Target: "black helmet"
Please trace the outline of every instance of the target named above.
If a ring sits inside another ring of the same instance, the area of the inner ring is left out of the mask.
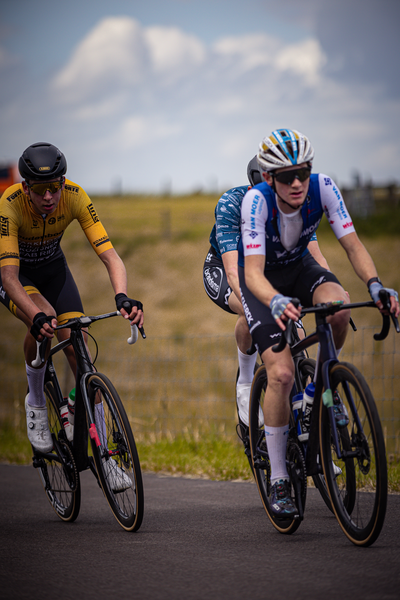
[[[247,169],[247,173],[248,179],[252,187],[253,186],[262,183],[262,179],[257,159],[257,156],[254,156],[249,163]]]
[[[53,145],[48,143],[40,142],[29,146],[23,153],[19,160],[18,166],[21,177],[26,180],[43,181],[47,181],[61,177],[66,173],[67,165],[65,157],[61,151]]]

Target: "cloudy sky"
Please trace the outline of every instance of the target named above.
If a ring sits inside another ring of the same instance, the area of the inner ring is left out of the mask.
[[[288,127],[307,133],[316,150],[315,169],[333,176],[341,186],[351,184],[356,173],[379,184],[400,180],[400,109],[399,42],[400,4],[398,0],[115,0],[7,0],[0,3],[0,161],[17,159],[25,147],[36,141],[48,141],[58,146],[68,157],[68,176],[90,192],[133,191],[161,192],[168,190],[179,193],[199,189],[212,191],[246,183],[246,168],[262,137],[275,128]]]

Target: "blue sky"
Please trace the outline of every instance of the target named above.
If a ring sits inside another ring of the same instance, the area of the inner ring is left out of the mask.
[[[16,160],[25,147],[36,141],[51,141],[68,156],[68,176],[89,191],[110,192],[122,185],[123,191],[164,191],[221,190],[246,183],[246,167],[262,137],[277,127],[291,127],[308,134],[316,150],[315,169],[335,177],[339,185],[351,184],[355,172],[377,183],[399,181],[400,131],[400,79],[398,75],[400,4],[397,0],[282,0],[278,3],[268,0],[113,0],[71,0],[67,3],[54,0],[15,0],[0,4],[0,128],[0,160]]]

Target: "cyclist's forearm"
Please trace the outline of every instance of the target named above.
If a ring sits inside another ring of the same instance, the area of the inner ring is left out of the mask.
[[[33,321],[34,316],[39,312],[37,305],[32,301],[21,284],[18,277],[19,271],[18,267],[9,265],[2,267],[1,271],[2,285],[4,290],[18,309],[26,315],[30,321]]]
[[[323,267],[328,270],[330,270],[328,264],[319,247],[319,245],[317,241],[310,241],[308,245],[308,249],[311,254],[316,261]]]
[[[240,287],[238,273],[238,251],[230,251],[222,254],[222,259],[227,278],[228,283],[238,300],[241,301]]]
[[[262,303],[269,307],[271,300],[278,292],[269,282],[264,275],[264,264],[265,260],[263,256],[253,255],[245,258],[245,279],[246,285],[253,295]]]
[[[122,293],[127,294],[127,275],[125,266],[122,260],[114,249],[110,249],[99,255],[99,257],[105,265],[115,294]]]
[[[352,233],[339,240],[345,250],[355,272],[362,281],[367,284],[370,278],[378,276],[377,271],[373,261],[370,255],[355,233]]]

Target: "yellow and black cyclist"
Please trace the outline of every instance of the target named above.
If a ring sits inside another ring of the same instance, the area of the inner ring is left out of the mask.
[[[27,326],[24,351],[29,390],[25,403],[27,416],[28,438],[35,449],[46,452],[51,450],[52,444],[47,418],[47,411],[43,392],[44,368],[33,368],[31,364],[36,355],[36,340],[54,337],[54,327],[84,313],[80,296],[60,245],[64,231],[73,220],[77,220],[93,248],[106,267],[115,296],[116,305],[124,317],[140,327],[144,324],[142,303],[127,297],[127,276],[125,266],[113,246],[88,195],[80,186],[65,178],[67,163],[64,154],[52,144],[40,142],[29,146],[20,157],[18,167],[23,181],[7,188],[0,199],[0,301]],[[75,358],[71,346],[65,350],[72,371],[76,370]],[[69,330],[62,329],[56,333],[60,341],[69,337]],[[114,470],[111,476],[115,479],[124,476]],[[130,306],[129,313],[121,306],[127,302]],[[117,486],[122,482],[114,481],[113,487]],[[51,349],[48,343],[47,352]]]

